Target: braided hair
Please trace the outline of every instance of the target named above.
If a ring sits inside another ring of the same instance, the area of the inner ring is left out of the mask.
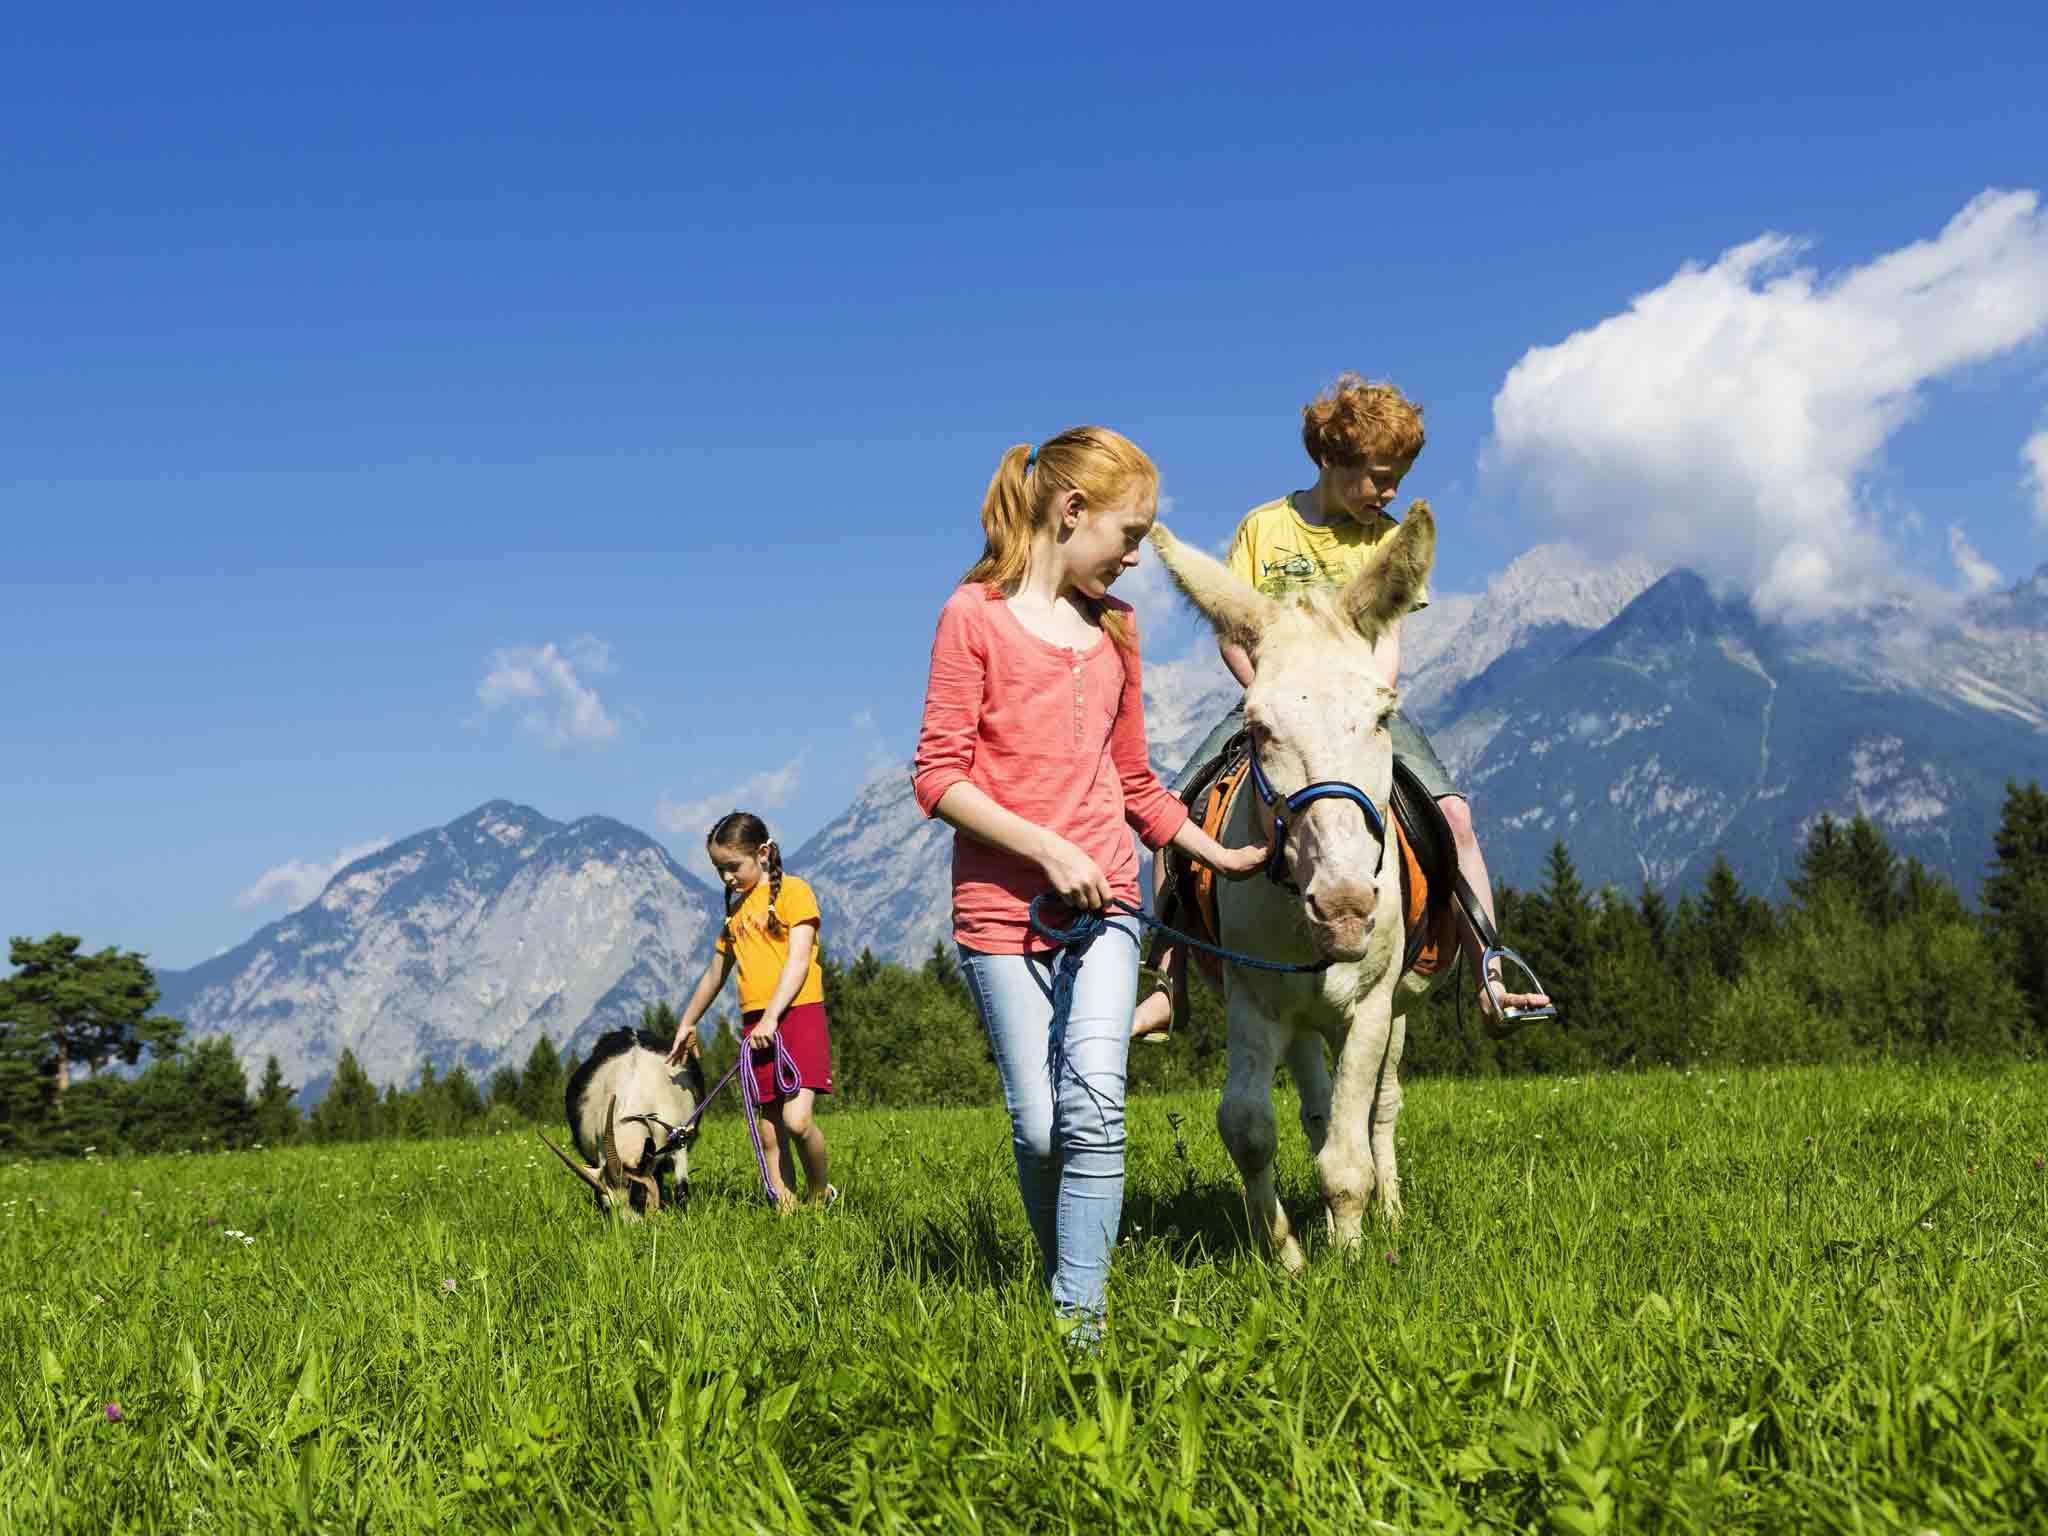
[[[767,933],[778,939],[786,936],[788,930],[775,911],[783,880],[783,869],[779,847],[760,818],[752,813],[733,810],[713,825],[706,839],[707,848],[722,847],[734,849],[747,856],[763,858],[767,868],[769,888],[766,922]],[[723,936],[728,949],[732,943],[732,916],[748,895],[727,890]]]

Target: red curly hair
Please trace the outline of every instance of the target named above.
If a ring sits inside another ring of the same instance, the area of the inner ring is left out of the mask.
[[[1365,381],[1359,374],[1347,372],[1303,408],[1302,441],[1310,459],[1320,467],[1327,463],[1354,464],[1370,460],[1407,461],[1419,455],[1425,440],[1421,409],[1390,383]]]

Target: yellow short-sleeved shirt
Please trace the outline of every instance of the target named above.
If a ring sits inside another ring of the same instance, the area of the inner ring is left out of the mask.
[[[821,916],[813,890],[803,879],[784,875],[774,911],[786,930],[780,938],[769,933],[766,921],[771,883],[765,875],[738,905],[716,943],[717,954],[735,958],[740,1005],[743,1013],[764,1009],[772,999],[790,950],[790,934],[800,923],[820,924]],[[813,944],[804,981],[790,1005],[823,1002],[823,984],[817,946]]]
[[[1343,518],[1320,528],[1301,519],[1291,494],[1253,508],[1241,521],[1226,560],[1233,572],[1268,596],[1284,598],[1315,590],[1342,589],[1357,575],[1369,550],[1400,526],[1397,520],[1381,513],[1364,526]],[[1413,606],[1418,609],[1429,604],[1426,586]]]

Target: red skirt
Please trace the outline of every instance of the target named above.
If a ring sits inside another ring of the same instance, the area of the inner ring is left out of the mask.
[[[832,1093],[828,1018],[822,1002],[792,1005],[784,1014],[776,1032],[799,1070],[803,1088],[822,1094]],[[779,1102],[784,1098],[776,1083],[776,1054],[771,1048],[750,1052],[750,1064],[754,1077],[758,1101],[764,1105]],[[764,1010],[755,1010],[743,1014],[741,1036],[743,1040],[749,1039]]]

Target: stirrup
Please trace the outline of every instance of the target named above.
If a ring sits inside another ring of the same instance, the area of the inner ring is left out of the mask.
[[[1486,948],[1481,957],[1482,984],[1493,1004],[1493,1019],[1481,1018],[1482,1029],[1493,1039],[1504,1038],[1523,1025],[1556,1020],[1562,1015],[1554,1000],[1543,1006],[1528,1008],[1509,1008],[1504,1004],[1505,989],[1495,972],[1496,962],[1512,962],[1530,983],[1524,990],[1550,996],[1527,961],[1516,952],[1497,943]]]

